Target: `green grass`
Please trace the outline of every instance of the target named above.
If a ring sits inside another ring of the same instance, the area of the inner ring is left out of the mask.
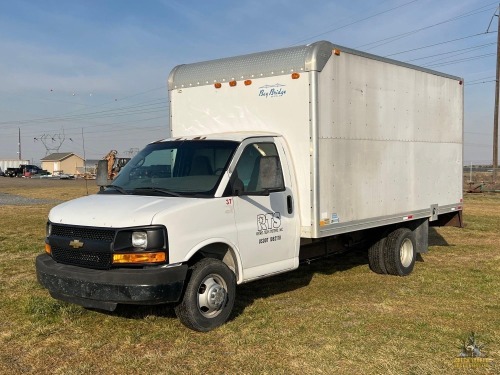
[[[422,374],[495,373],[499,367],[463,370],[454,367],[454,359],[459,355],[463,341],[474,331],[488,357],[498,362],[500,357],[500,195],[468,195],[465,200],[465,228],[441,228],[431,231],[430,249],[417,264],[412,275],[404,278],[375,275],[368,269],[366,253],[358,252],[340,255],[304,266],[293,272],[239,286],[234,313],[229,322],[220,328],[205,334],[190,331],[180,324],[170,306],[146,307],[121,307],[114,313],[97,312],[55,300],[36,281],[34,258],[42,252],[46,219],[50,206],[0,206],[0,374],[202,374]],[[66,191],[67,196],[79,196],[78,190]],[[61,198],[61,193],[51,186],[51,193]],[[40,197],[50,197],[49,191],[42,189]],[[36,190],[26,193],[36,198]]]

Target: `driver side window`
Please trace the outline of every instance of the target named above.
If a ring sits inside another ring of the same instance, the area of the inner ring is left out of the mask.
[[[267,157],[273,157],[277,159],[279,164],[279,156],[274,143],[255,143],[247,146],[241,155],[232,177],[232,184],[233,192],[238,191],[239,194],[260,194],[266,192],[266,187],[262,185],[261,175],[260,171],[263,159]],[[278,177],[282,179],[282,175]],[[281,173],[281,168],[278,172]]]

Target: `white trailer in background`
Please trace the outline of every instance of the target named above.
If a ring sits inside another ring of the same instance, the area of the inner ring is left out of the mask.
[[[81,198],[54,208],[49,215],[46,253],[37,258],[38,280],[57,298],[91,307],[113,310],[118,303],[175,303],[178,317],[190,328],[205,332],[227,321],[235,300],[235,285],[297,268],[301,261],[362,245],[368,250],[370,268],[377,273],[403,276],[412,272],[417,252],[427,252],[429,225],[462,225],[463,86],[462,79],[321,41],[308,45],[178,66],[169,75],[171,138],[150,144],[124,167],[113,183],[97,195]],[[108,237],[97,240],[105,232]]]
[[[20,165],[29,164],[31,164],[29,160],[9,159],[1,159],[0,162],[0,171],[6,172],[4,171],[8,168],[19,168]]]

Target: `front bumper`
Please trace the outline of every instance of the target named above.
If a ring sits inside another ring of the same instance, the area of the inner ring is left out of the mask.
[[[133,304],[150,305],[174,302],[178,302],[181,297],[188,269],[187,265],[164,268],[157,268],[131,269],[123,268],[107,270],[98,270],[57,263],[47,254],[41,254],[36,259],[36,266],[37,278],[40,284],[49,290],[52,297],[86,307],[112,311],[116,308],[117,304]]]

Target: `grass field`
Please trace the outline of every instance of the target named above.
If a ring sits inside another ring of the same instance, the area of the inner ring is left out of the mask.
[[[33,260],[43,249],[46,216],[53,204],[0,205],[0,374],[363,374],[423,374],[500,373],[500,195],[477,195],[465,196],[465,229],[441,228],[431,231],[429,252],[422,255],[411,275],[404,278],[377,275],[369,271],[366,253],[348,253],[303,266],[293,272],[239,286],[234,314],[229,322],[220,328],[206,334],[190,331],[178,322],[171,307],[122,307],[113,313],[96,312],[54,300],[37,284]],[[14,183],[0,177],[0,193],[16,194],[31,198],[66,200],[97,190],[91,181],[88,188],[80,181],[52,181],[46,184],[23,179]],[[484,344],[482,352],[497,365],[473,369],[457,369],[455,360],[461,351],[461,343],[474,331],[478,342]]]

